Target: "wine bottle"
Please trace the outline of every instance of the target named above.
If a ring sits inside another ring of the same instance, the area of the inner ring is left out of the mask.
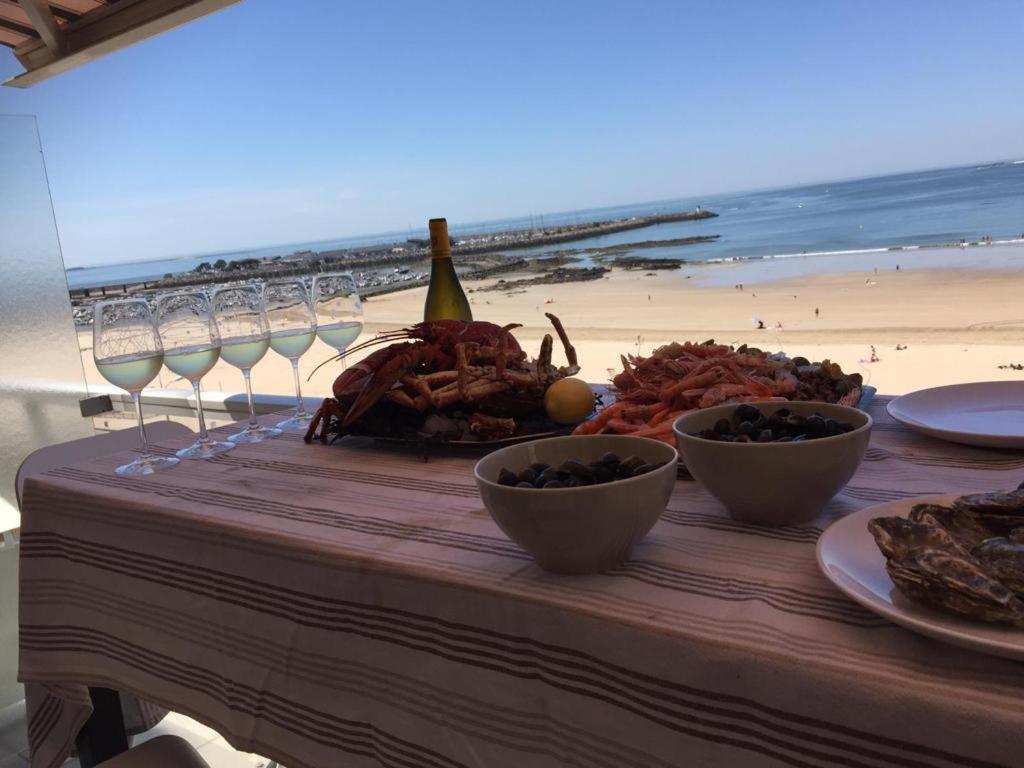
[[[424,311],[424,320],[428,321],[446,319],[472,321],[472,312],[453,265],[446,218],[430,219],[429,226],[431,245],[431,273]]]

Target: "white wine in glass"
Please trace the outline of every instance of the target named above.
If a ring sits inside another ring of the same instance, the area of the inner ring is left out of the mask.
[[[267,438],[281,434],[282,430],[261,425],[256,416],[251,384],[251,368],[262,359],[269,347],[269,329],[263,301],[263,289],[258,284],[220,288],[212,296],[213,317],[221,341],[220,354],[222,359],[241,369],[245,383],[249,410],[249,422],[244,430],[226,439],[234,443],[257,443]]]
[[[157,298],[156,317],[158,329],[164,349],[164,364],[173,372],[189,380],[195,394],[200,435],[194,444],[177,452],[177,457],[194,459],[212,457],[236,447],[230,442],[212,440],[207,430],[203,409],[200,388],[200,380],[216,363],[220,354],[220,339],[213,319],[212,304],[206,291],[183,291],[161,295]]]
[[[317,323],[317,335],[325,343],[338,350],[344,364],[345,350],[358,338],[363,328],[363,310],[355,278],[349,273],[330,273],[316,276],[313,281],[311,295]]]
[[[141,444],[138,457],[131,462],[115,469],[116,474],[128,476],[146,475],[179,463],[179,458],[155,456],[150,453],[141,406],[141,390],[156,377],[163,362],[164,352],[149,305],[143,298],[98,303],[94,311],[93,338],[93,355],[98,370],[109,382],[129,392],[136,408]]]
[[[291,361],[295,383],[297,403],[296,413],[290,418],[276,425],[283,430],[306,429],[312,419],[312,415],[304,407],[301,390],[298,363],[299,359],[310,347],[315,339],[317,324],[310,303],[310,298],[302,280],[268,282],[264,291],[265,306],[270,330],[270,345],[273,350]]]

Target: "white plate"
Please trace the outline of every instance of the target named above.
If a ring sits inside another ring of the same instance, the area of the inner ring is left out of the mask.
[[[858,511],[836,521],[820,536],[817,546],[818,564],[825,576],[850,598],[887,619],[906,628],[952,644],[1007,658],[1024,660],[1024,629],[975,621],[942,612],[909,600],[894,586],[885,569],[885,560],[867,527],[870,518],[886,516],[907,516],[914,505],[921,503],[950,504],[957,496],[922,496],[879,505]]]
[[[931,388],[910,393],[892,400],[887,407],[889,414],[898,421],[920,432],[942,439],[976,446],[1000,448],[1024,448],[1024,381],[1005,381],[1001,382],[980,382]]]

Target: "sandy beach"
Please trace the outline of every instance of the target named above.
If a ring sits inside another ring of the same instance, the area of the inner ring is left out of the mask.
[[[841,364],[844,370],[862,372],[865,381],[887,394],[899,394],[923,387],[969,381],[1023,379],[1024,373],[998,366],[1024,362],[1024,314],[1019,301],[1024,292],[1024,269],[1006,269],[1006,260],[1024,260],[1024,247],[1000,246],[1006,255],[984,261],[969,259],[972,268],[952,268],[950,264],[964,261],[960,248],[935,250],[922,259],[903,253],[848,259],[846,271],[836,272],[835,256],[812,257],[803,271],[817,274],[770,279],[788,270],[761,263],[707,265],[654,274],[616,269],[598,281],[534,286],[511,293],[478,290],[497,281],[465,281],[476,318],[501,324],[515,322],[525,325],[515,333],[526,350],[534,352],[550,328],[543,312],[555,312],[562,320],[578,353],[584,379],[605,383],[624,353],[648,354],[657,346],[675,340],[714,340],[738,345],[743,343],[816,360],[828,358]],[[408,325],[420,319],[426,290],[421,287],[366,300],[363,341],[379,331]],[[271,351],[253,371],[254,389],[262,393],[286,395],[294,392],[289,362]],[[307,383],[305,378],[315,365],[331,357],[331,349],[318,340],[302,360],[303,392],[314,402],[328,393],[341,364],[328,364]],[[220,361],[203,382],[206,390],[243,392],[240,371]],[[81,337],[87,381],[103,383],[91,359],[91,334],[83,330]],[[154,386],[187,388],[188,384],[164,369]],[[879,362],[869,362],[874,344]],[[755,317],[763,321],[765,330],[757,330]],[[556,361],[563,358],[556,342]]]

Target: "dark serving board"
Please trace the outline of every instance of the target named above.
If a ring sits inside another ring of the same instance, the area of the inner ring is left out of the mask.
[[[383,446],[417,450],[426,460],[429,456],[443,453],[481,456],[507,446],[546,438],[567,435],[573,430],[569,427],[541,432],[517,435],[506,438],[491,440],[457,440],[447,441],[436,439],[406,438],[359,435],[349,435],[338,437],[336,441],[345,441],[348,445],[359,439]],[[877,392],[877,388],[870,386],[863,386],[857,408],[865,411]],[[680,462],[679,478],[688,480],[693,479]]]

